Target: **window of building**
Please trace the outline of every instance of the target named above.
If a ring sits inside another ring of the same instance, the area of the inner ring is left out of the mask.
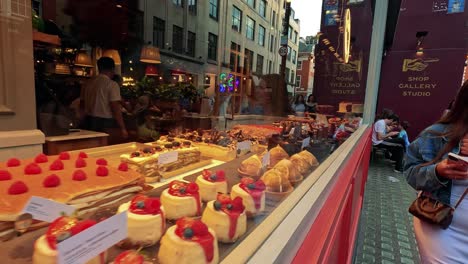
[[[197,0],[186,0],[188,1],[188,5],[189,13],[193,15],[196,15],[197,13]]]
[[[298,60],[297,63],[297,70],[301,70],[302,68],[302,62],[304,61]]]
[[[271,74],[273,69],[272,68],[273,64],[272,66],[272,62],[271,59],[268,63],[268,73]]]
[[[290,46],[288,46],[288,50],[287,59],[289,61],[291,61],[292,55],[292,51],[291,53],[292,50]]]
[[[248,49],[245,49],[244,62],[244,70],[246,74],[252,72],[253,68],[253,64],[254,52]]]
[[[232,29],[234,29],[236,31],[241,32],[242,24],[242,11],[238,8],[235,6],[233,6],[232,17]]]
[[[273,11],[272,17],[271,19],[271,23],[274,28],[276,27],[276,20],[277,18],[276,11]]]
[[[230,64],[231,71],[240,72],[240,54],[241,46],[233,42],[231,42]]]
[[[298,36],[298,32],[296,31],[294,31],[293,34],[293,38],[292,39],[294,43],[297,43],[298,39],[297,40]]]
[[[274,50],[274,35],[270,35],[270,44],[269,42],[270,47],[269,45],[270,49],[269,47],[270,52],[273,52]]]
[[[255,8],[255,0],[246,0],[247,4],[253,8]]]
[[[259,5],[259,13],[262,17],[266,17],[267,3],[265,0],[260,0]]]
[[[153,17],[153,45],[162,49],[166,48],[165,47],[165,21],[157,17]]]
[[[215,61],[217,61],[218,42],[218,36],[211,33],[209,33],[208,40],[208,59]]]
[[[301,87],[301,77],[302,76],[298,75],[296,77],[296,82],[295,86],[297,87]]]
[[[292,34],[293,30],[291,26],[289,26],[288,31],[288,38],[292,40]]]
[[[209,5],[209,13],[210,17],[216,20],[218,20],[219,10],[219,0],[210,0]]]
[[[290,83],[294,84],[295,82],[295,72],[293,71],[291,71],[290,79]]]
[[[258,45],[265,46],[265,33],[266,29],[262,26],[259,26],[258,42],[260,44]]]
[[[290,74],[290,69],[288,68],[286,68],[285,73],[285,81],[288,82],[290,77],[289,78]]]
[[[296,58],[297,54],[296,50],[292,50],[292,56],[291,60],[294,65],[296,62]]]
[[[187,54],[190,56],[195,57],[196,49],[196,33],[190,32],[189,30],[187,38]]]
[[[256,73],[259,74],[263,74],[264,57],[259,54],[257,54],[256,69]]]
[[[42,15],[42,1],[40,0],[32,0],[32,8],[36,13],[37,15],[41,17]],[[1,8],[1,3],[0,6]]]
[[[255,23],[256,23],[253,19],[248,16],[247,15],[246,24],[246,37],[251,40],[254,40],[255,38]]]
[[[181,7],[183,7],[183,0],[172,0],[174,4],[175,5]]]
[[[183,28],[173,25],[173,36],[172,45],[173,51],[179,53],[183,53]]]

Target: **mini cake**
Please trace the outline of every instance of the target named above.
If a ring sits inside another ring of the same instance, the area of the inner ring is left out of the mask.
[[[264,182],[260,180],[256,181],[252,178],[246,177],[242,178],[240,183],[233,186],[231,192],[231,198],[234,199],[238,197],[242,198],[243,203],[245,207],[246,212],[248,216],[252,217],[256,215],[265,210],[265,186]]]
[[[275,169],[271,169],[264,174],[261,179],[265,183],[267,199],[273,200],[277,201],[282,199],[286,195],[292,192],[293,188],[286,175]]]
[[[305,150],[297,154],[302,157],[313,167],[315,167],[319,166],[319,163],[317,159],[313,154],[306,150]]]
[[[199,186],[195,183],[191,183],[175,180],[177,181],[173,181],[169,184],[169,188],[163,191],[161,197],[161,202],[165,210],[166,218],[171,220],[175,220],[182,217],[186,217],[201,216],[201,201],[199,193]]]
[[[297,169],[291,161],[286,159],[281,161],[275,165],[274,169],[280,172],[281,175],[286,176],[290,183],[294,186],[304,179],[302,175]],[[267,184],[267,188],[268,190],[268,185],[265,181],[266,186]]]
[[[123,252],[117,256],[112,264],[150,264],[154,262],[146,261],[143,255],[139,254],[139,252],[137,251],[132,250],[128,250]]]
[[[32,259],[32,264],[54,264],[58,263],[57,243],[61,242],[79,233],[96,224],[96,221],[88,220],[79,221],[78,219],[64,216],[57,219],[51,223],[45,235],[43,235],[37,239],[34,245],[34,251]],[[106,252],[105,252],[87,262],[87,264],[106,264]]]
[[[127,239],[118,244],[123,247],[144,247],[156,244],[162,236],[165,230],[165,221],[164,210],[158,198],[152,198],[142,195],[137,195],[130,202],[122,204],[118,209],[118,213],[127,212],[128,222],[128,235]]]
[[[298,154],[294,154],[290,159],[290,160],[302,175],[306,175],[311,169],[312,167],[306,159],[302,156]]]
[[[216,200],[217,194],[222,193],[226,194],[228,190],[227,182],[225,176],[225,172],[221,170],[217,171],[214,173],[208,170],[203,170],[201,175],[197,177],[196,182],[199,187],[199,191],[201,196],[202,201],[206,202]]]
[[[241,162],[240,166],[238,170],[238,171],[241,176],[248,177],[256,178],[260,177],[262,170],[262,163],[258,155],[254,155],[250,157]]]
[[[164,264],[178,264],[182,263],[199,264],[213,264],[219,262],[219,256],[218,245],[215,232],[201,221],[188,218],[182,218],[177,221],[175,225],[169,228],[161,241],[161,245],[158,254],[159,263]]]
[[[241,197],[236,197],[235,199],[231,200],[228,195],[218,194],[217,200],[208,202],[202,217],[202,221],[215,231],[218,241],[229,243],[233,243],[246,232],[247,224],[247,217],[245,213],[245,208]]]
[[[288,159],[289,157],[289,156],[285,150],[280,146],[278,145],[270,150],[270,167],[274,167],[278,162],[284,159]]]

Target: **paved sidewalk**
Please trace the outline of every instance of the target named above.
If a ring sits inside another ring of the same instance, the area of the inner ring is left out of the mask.
[[[354,257],[354,263],[360,264],[363,263],[399,263],[406,264],[419,263],[419,257],[412,224],[412,217],[407,211],[410,204],[416,197],[416,193],[406,182],[403,174],[394,173],[392,164],[385,160],[381,157],[377,157],[377,161],[371,162],[368,179],[366,186],[363,208],[360,221],[358,239],[356,246]]]

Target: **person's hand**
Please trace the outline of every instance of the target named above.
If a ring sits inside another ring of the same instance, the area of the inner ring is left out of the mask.
[[[462,140],[461,143],[460,154],[463,156],[468,156],[468,134],[466,134]]]
[[[436,171],[439,176],[445,178],[455,180],[463,180],[468,179],[468,172],[467,168],[463,164],[456,162],[452,162],[446,159],[443,160],[436,165]]]
[[[128,136],[128,131],[126,129],[122,129],[121,131],[121,135],[123,139],[127,139],[129,135]]]
[[[393,132],[389,132],[388,135],[387,133],[388,137],[392,137],[397,135],[400,133],[396,131],[391,131]]]

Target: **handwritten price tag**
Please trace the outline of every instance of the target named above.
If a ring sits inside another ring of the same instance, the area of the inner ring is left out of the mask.
[[[269,151],[263,155],[262,159],[262,163],[263,167],[266,167],[270,165],[270,153]]]
[[[250,152],[251,148],[251,141],[249,140],[248,140],[241,142],[237,143],[237,149],[240,150],[249,150]]]
[[[301,149],[302,149],[310,145],[311,138],[309,137],[303,140]]]
[[[32,215],[33,219],[46,222],[52,222],[59,217],[64,213],[70,216],[76,209],[72,206],[71,206],[40,197],[32,196],[28,202],[23,210],[23,213],[28,213]]]
[[[62,242],[57,244],[58,256],[58,264],[77,264],[86,263],[106,250],[127,237],[127,213],[123,212],[114,216],[95,225],[78,234],[67,239]]]
[[[172,152],[168,152],[160,154],[158,158],[158,164],[161,165],[170,163],[175,162],[178,160],[178,152],[174,151],[170,151]]]

